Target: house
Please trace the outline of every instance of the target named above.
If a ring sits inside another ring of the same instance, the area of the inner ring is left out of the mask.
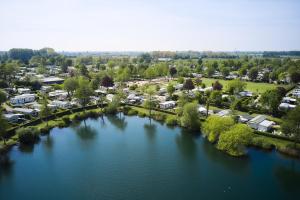
[[[296,108],[296,105],[295,105],[288,103],[281,103],[278,108],[280,109],[278,110],[286,110],[284,111],[289,110]]]
[[[56,100],[52,101],[50,105],[52,105],[62,109],[68,109],[72,107],[71,103],[67,101],[61,101]]]
[[[108,94],[107,96],[106,94],[106,99],[111,102],[113,101],[113,99],[114,95],[112,94]]]
[[[253,117],[249,115],[245,114],[241,114],[243,115],[239,115],[239,122],[244,123],[245,123],[251,120],[252,118],[253,120]]]
[[[102,89],[97,89],[96,91],[95,89],[95,94],[100,95],[106,95],[107,93],[107,91]]]
[[[175,107],[176,106],[176,102],[174,101],[167,101],[165,102],[159,103],[160,108],[163,109],[170,109]]]
[[[35,101],[35,94],[21,94],[23,95],[19,95],[14,97],[10,99],[11,104],[16,105],[21,105],[25,103],[29,103]]]
[[[21,108],[14,108],[13,111],[15,113],[19,113],[29,116],[37,116],[38,114],[37,110],[33,109]]]
[[[132,104],[136,103],[140,103],[142,101],[142,97],[138,96],[135,95],[137,94],[132,93],[127,96],[127,101],[130,103],[134,103]]]
[[[52,92],[49,92],[49,98],[56,99],[61,99],[59,100],[67,99],[65,98],[69,95],[68,94],[66,91],[62,90],[56,90]]]
[[[57,77],[47,77],[45,78],[44,78],[40,81],[44,84],[62,84],[64,81],[64,79]]]
[[[4,114],[4,118],[8,121],[14,123],[16,123],[22,120],[24,120],[24,116],[23,114],[19,114],[7,113],[9,114]]]
[[[297,98],[300,98],[300,88],[297,88],[292,91],[292,95]]]
[[[262,132],[266,132],[270,130],[273,126],[275,123],[275,122],[267,120],[266,120],[262,121],[262,122],[258,124],[258,126],[257,130]]]
[[[230,110],[223,110],[219,111],[216,115],[217,115],[221,117],[226,117],[231,115],[232,111]]]
[[[253,95],[253,93],[249,91],[241,91],[243,92],[239,92],[239,96],[244,97],[252,97]]]
[[[175,85],[175,90],[182,90],[183,86],[183,84],[179,84]]]
[[[159,88],[158,94],[161,95],[166,94],[167,93],[167,89],[165,88],[161,88],[160,90]]]
[[[17,90],[19,94],[28,94],[32,91],[28,88],[18,88]]]
[[[51,91],[52,87],[47,85],[48,86],[42,86],[41,89],[42,94],[43,93],[47,93]]]
[[[198,109],[198,112],[203,115],[206,115],[207,113],[207,109],[203,106],[200,105]],[[213,110],[208,110],[208,114],[210,115],[214,113]]]
[[[287,97],[283,97],[282,102],[282,103],[295,104],[297,101],[295,98]]]
[[[257,130],[258,129],[258,125],[265,120],[266,120],[266,117],[262,115],[259,115],[253,118],[254,119],[249,120],[247,124],[252,128]]]

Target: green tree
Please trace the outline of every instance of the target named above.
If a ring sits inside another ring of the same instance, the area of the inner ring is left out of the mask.
[[[51,110],[48,105],[48,100],[46,96],[43,96],[43,100],[41,109],[40,113],[40,117],[45,119],[46,120],[47,128],[48,126],[48,118],[51,114],[52,113]]]
[[[236,80],[232,80],[228,82],[227,89],[230,94],[238,94],[240,92],[244,91],[247,85],[246,82],[242,81],[238,79],[234,79]]]
[[[0,88],[0,107],[5,101],[6,103],[7,98],[7,94],[2,90]]]
[[[148,67],[144,73],[145,77],[146,78],[150,80],[150,83],[151,81],[156,75],[156,73],[154,67]]]
[[[255,80],[257,78],[258,74],[258,69],[254,67],[250,69],[248,75],[248,76],[251,80]]]
[[[153,98],[153,96],[155,93],[156,92],[152,89],[150,88],[146,90],[147,95],[148,93],[148,98],[144,103],[144,107],[148,109],[149,111],[149,118],[151,124],[152,110],[155,106],[155,102]]]
[[[77,79],[75,78],[69,78],[64,81],[64,86],[63,84],[64,89],[68,92],[68,96],[70,99],[73,95],[76,89],[78,88],[79,84]]]
[[[281,128],[282,128],[282,132],[286,135],[291,137],[294,138],[295,142],[295,146],[297,141],[300,141],[300,106],[297,106],[296,108],[288,112],[288,113],[284,118]]]
[[[210,115],[203,124],[203,132],[204,136],[206,136],[210,142],[215,142],[218,140],[221,133],[226,131],[230,129],[234,124],[234,120],[230,117],[222,117],[214,115]]]
[[[198,105],[195,103],[187,103],[183,108],[183,113],[181,118],[180,119],[181,124],[182,126],[192,130],[198,130],[200,126],[200,122],[198,110]]]
[[[210,95],[209,100],[210,98],[210,103],[213,103],[217,106],[221,106],[222,102],[222,92],[217,90],[215,90],[211,92]]]
[[[188,92],[193,89],[195,88],[193,83],[192,78],[191,80],[190,78],[186,80],[183,85],[183,89],[188,90]]]
[[[263,107],[267,109],[270,114],[274,115],[278,113],[278,107],[281,101],[281,97],[282,98],[276,89],[272,90],[269,90],[263,93],[260,98],[260,101]]]
[[[79,84],[77,89],[76,90],[75,95],[79,100],[82,107],[84,107],[89,103],[90,99],[90,98],[93,94],[93,92],[92,88],[91,88],[88,80],[82,77],[79,80],[78,84]]]
[[[172,96],[175,91],[175,86],[174,88],[173,84],[168,84],[167,89],[167,91],[170,97],[171,96],[172,98]]]
[[[251,128],[244,124],[236,124],[226,131],[220,135],[217,145],[217,148],[224,151],[233,156],[237,156],[244,155],[246,152],[246,145],[248,145],[252,138],[253,131]]]
[[[4,145],[6,144],[6,138],[5,140],[6,132],[8,127],[8,123],[6,119],[3,117],[2,110],[0,110],[0,137],[3,141]]]

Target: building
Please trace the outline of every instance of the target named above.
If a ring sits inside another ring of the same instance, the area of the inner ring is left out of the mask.
[[[159,103],[160,108],[163,109],[170,109],[175,107],[176,106],[176,102],[174,101],[167,101],[165,102]]]
[[[249,115],[245,114],[241,115],[239,115],[239,122],[244,123],[246,123],[252,119],[253,119],[253,117]]]
[[[108,94],[107,96],[106,94],[106,99],[111,102],[113,101],[113,99],[114,95],[112,94]]]
[[[30,94],[31,90],[28,88],[18,88],[17,90],[19,94]]]
[[[62,84],[64,81],[64,79],[57,77],[47,77],[45,78],[44,78],[40,81],[44,84]]]
[[[259,125],[258,123],[258,127],[257,130],[262,132],[266,132],[270,130],[271,130],[271,129],[275,123],[273,121],[266,120],[262,121]]]
[[[14,108],[13,111],[15,113],[19,113],[29,116],[37,116],[38,114],[37,110],[33,109],[21,108]]]
[[[252,128],[257,130],[258,129],[258,125],[266,119],[266,117],[262,115],[259,115],[253,118],[254,119],[249,120],[247,124]]]
[[[64,99],[68,96],[68,93],[66,91],[62,90],[56,90],[52,92],[49,92],[49,98],[55,99],[59,99],[63,100]]]
[[[278,108],[280,109],[278,110],[284,110],[282,111],[290,110],[296,108],[296,105],[291,104],[287,103],[281,103]]]
[[[70,109],[72,106],[70,102],[66,101],[61,101],[56,100],[52,101],[50,105],[52,105],[62,109]]]
[[[6,120],[12,123],[16,123],[21,121],[24,120],[24,116],[23,114],[19,114],[7,113],[9,114],[5,114],[3,115]]]
[[[283,97],[282,102],[282,103],[295,104],[297,101],[295,98],[287,97]]]
[[[51,86],[42,86],[41,88],[41,92],[46,93],[50,92],[52,88]]]
[[[35,94],[21,94],[23,95],[19,95],[14,97],[10,99],[11,104],[16,105],[23,105],[25,103],[29,103],[35,101]]]
[[[230,110],[223,110],[219,111],[216,115],[217,115],[221,117],[226,117],[231,115],[232,111]]]
[[[243,92],[239,92],[239,96],[244,97],[252,97],[253,95],[253,93],[249,91],[241,91]]]

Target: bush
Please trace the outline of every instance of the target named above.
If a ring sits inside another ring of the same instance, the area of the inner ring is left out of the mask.
[[[127,115],[131,116],[139,114],[138,113],[138,111],[134,110],[135,109],[130,109],[127,114]]]
[[[65,124],[69,124],[71,121],[69,117],[70,116],[64,116],[62,119]]]
[[[251,142],[251,145],[258,147],[260,147],[267,150],[270,150],[275,146],[273,145],[262,137],[254,137]]]
[[[123,110],[124,115],[127,115],[128,111],[132,109],[128,106],[124,106],[122,112]]]
[[[146,117],[147,115],[146,114],[142,112],[138,112],[138,116],[141,117]]]
[[[39,133],[40,133],[38,129],[35,127],[24,127],[26,128],[21,128],[16,131],[17,134],[19,138],[19,141],[24,144],[32,144],[36,142],[39,138]]]
[[[63,121],[58,121],[57,126],[60,128],[66,127],[68,125]]]
[[[152,118],[158,121],[163,122],[165,121],[166,117],[166,115],[158,113],[156,113],[152,115]]]
[[[177,120],[176,116],[167,116],[166,120],[166,124],[169,126],[173,126],[177,125]]]

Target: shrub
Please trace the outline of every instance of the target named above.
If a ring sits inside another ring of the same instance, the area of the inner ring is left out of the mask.
[[[58,121],[57,126],[60,128],[66,127],[68,125],[63,121]]]
[[[146,114],[142,112],[138,112],[138,116],[141,117],[146,117]]]
[[[124,106],[122,112],[123,110],[124,115],[127,115],[128,111],[132,109],[128,106]]]
[[[160,113],[156,113],[152,115],[152,118],[158,121],[163,122],[165,121],[166,117],[166,115]]]
[[[254,137],[251,142],[251,145],[258,147],[260,147],[264,149],[270,150],[275,146],[273,145],[262,137]]]
[[[131,116],[139,114],[138,113],[138,111],[134,110],[135,109],[130,109],[127,114],[127,115]]]
[[[39,133],[40,133],[38,129],[35,127],[24,127],[26,128],[21,128],[16,131],[17,134],[21,143],[26,144],[32,144],[36,142],[39,138]]]
[[[233,156],[240,156],[246,154],[245,147],[246,149],[246,145],[248,145],[251,140],[253,132],[251,128],[244,124],[236,124],[227,131],[222,133],[219,138],[217,145],[217,148],[224,151]]]
[[[69,116],[64,116],[62,119],[65,124],[69,124],[71,122]]]
[[[167,116],[166,120],[166,124],[170,126],[174,126],[177,125],[177,120],[176,116]]]

